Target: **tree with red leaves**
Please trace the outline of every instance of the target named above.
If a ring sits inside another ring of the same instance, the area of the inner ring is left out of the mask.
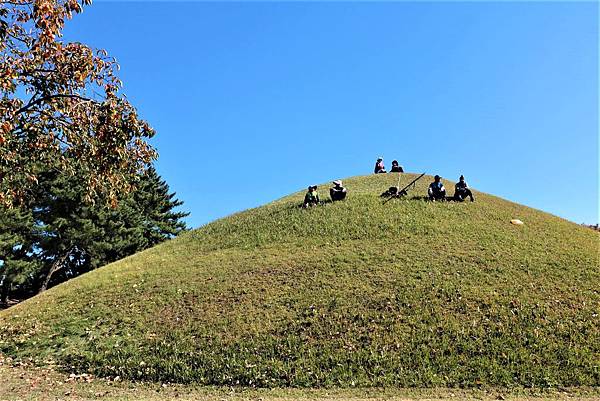
[[[6,206],[27,203],[39,174],[50,166],[69,172],[77,172],[85,177],[88,201],[100,196],[115,202],[119,194],[131,190],[135,180],[157,155],[147,141],[155,133],[148,123],[140,119],[135,109],[121,92],[122,84],[116,75],[119,65],[102,50],[94,50],[82,43],[66,43],[61,40],[61,32],[66,21],[82,11],[84,6],[90,4],[92,0],[0,0],[0,203]]]

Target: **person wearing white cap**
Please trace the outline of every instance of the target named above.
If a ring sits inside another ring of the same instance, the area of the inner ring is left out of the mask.
[[[344,200],[347,194],[347,190],[342,185],[342,181],[340,180],[335,180],[334,182],[333,180],[334,187],[330,188],[330,192],[331,200],[333,201]]]
[[[385,167],[383,162],[383,158],[382,157],[378,157],[375,165],[374,172],[376,174],[382,173],[386,173]]]

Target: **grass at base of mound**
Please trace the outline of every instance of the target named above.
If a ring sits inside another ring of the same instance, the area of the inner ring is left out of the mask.
[[[0,401],[88,401],[96,400],[109,401],[190,401],[194,400],[213,401],[372,401],[380,400],[393,401],[413,400],[420,401],[466,400],[553,401],[600,401],[600,388],[572,388],[537,390],[519,388],[505,389],[501,388],[459,389],[436,388],[430,389],[401,389],[387,388],[318,390],[277,388],[273,389],[260,389],[228,387],[206,387],[153,383],[137,383],[125,381],[109,381],[88,376],[74,377],[60,373],[48,368],[36,368],[31,366],[4,364],[0,355]]]

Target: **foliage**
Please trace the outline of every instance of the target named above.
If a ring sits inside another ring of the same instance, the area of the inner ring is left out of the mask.
[[[516,386],[541,387],[600,385],[597,357],[600,353],[598,234],[568,221],[479,192],[475,203],[431,203],[416,199],[393,200],[384,205],[378,194],[396,182],[396,177],[376,175],[343,180],[349,191],[347,200],[304,210],[297,206],[303,201],[301,192],[262,207],[239,213],[67,282],[21,304],[0,313],[0,351],[13,357],[55,362],[70,372],[155,381],[269,387],[440,387]],[[420,181],[411,196],[425,194],[429,177]],[[508,222],[515,217],[526,223],[517,227]]]
[[[0,254],[2,257],[0,260],[0,304],[5,303],[12,285],[23,285],[32,274],[39,269],[39,263],[30,253],[32,246],[32,239],[35,232],[35,226],[33,217],[31,212],[20,208],[12,208],[10,209],[0,206]]]
[[[24,233],[19,237],[12,236],[7,243],[18,244],[19,266],[7,261],[0,269],[0,273],[12,266],[11,271],[15,273],[7,277],[5,285],[12,284],[12,296],[23,298],[48,286],[54,285],[157,244],[176,235],[186,229],[182,218],[188,214],[174,211],[182,202],[174,198],[175,194],[169,192],[169,187],[151,167],[142,177],[136,190],[120,200],[118,207],[113,208],[103,204],[90,204],[83,202],[86,192],[80,178],[51,170],[39,175],[40,179],[33,197],[35,201],[29,205],[28,219],[12,219],[13,223],[0,225],[6,231],[13,231],[13,225],[18,223]],[[30,254],[27,258],[36,262],[35,269],[26,269],[23,265],[23,254]],[[16,211],[6,209],[7,213],[14,215]]]
[[[85,197],[90,201],[93,195],[99,193],[106,195],[114,202],[122,190],[130,189],[133,179],[155,157],[155,153],[145,140],[155,133],[146,122],[140,120],[135,109],[119,91],[122,85],[115,73],[119,65],[102,50],[96,51],[81,43],[64,43],[59,39],[66,20],[82,10],[82,5],[91,1],[63,0],[0,0],[0,202],[9,205],[30,201],[30,189],[38,182],[38,176],[49,165],[59,164],[60,168],[72,174],[76,172],[83,175],[88,192]]]

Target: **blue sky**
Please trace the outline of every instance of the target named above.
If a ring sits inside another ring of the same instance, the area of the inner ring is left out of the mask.
[[[192,214],[187,220],[193,228],[236,211],[257,206],[311,184],[371,172],[376,156],[399,160],[408,171],[438,174],[455,180],[462,172],[475,188],[579,222],[598,223],[598,4],[566,2],[443,2],[437,3],[369,2],[98,2],[66,24],[65,38],[105,49],[119,60],[126,95],[159,133],[153,141],[160,154],[156,167]]]

